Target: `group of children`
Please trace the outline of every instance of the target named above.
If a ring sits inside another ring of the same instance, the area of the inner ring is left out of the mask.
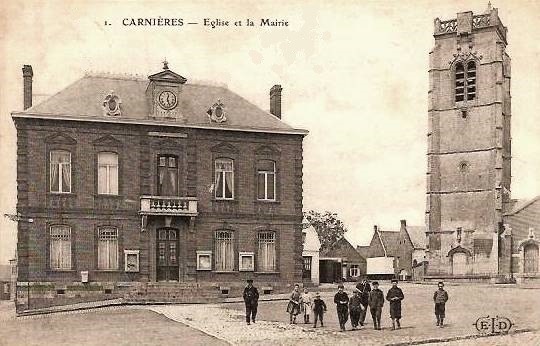
[[[341,331],[345,331],[345,325],[350,316],[352,328],[354,330],[363,325],[368,307],[372,317],[375,330],[381,330],[381,319],[382,309],[385,299],[383,292],[376,281],[372,283],[373,290],[367,280],[362,280],[353,291],[353,295],[349,298],[342,284],[338,285],[338,291],[334,297]],[[316,293],[314,300],[306,287],[301,294],[299,285],[296,284],[289,300],[287,307],[287,311],[290,316],[290,324],[296,323],[296,318],[299,313],[303,315],[305,324],[310,323],[310,315],[313,311],[314,319],[313,327],[316,328],[318,320],[321,326],[324,326],[323,316],[327,309],[325,302],[320,298],[320,293]],[[390,309],[390,316],[392,320],[392,329],[400,329],[401,309],[401,302],[404,298],[403,291],[397,286],[398,281],[394,279],[391,286],[386,295],[386,300],[389,301]],[[437,326],[442,328],[445,315],[445,304],[448,299],[448,293],[444,290],[444,286],[443,282],[438,282],[438,289],[434,294],[433,298],[435,305],[435,313],[437,321]]]

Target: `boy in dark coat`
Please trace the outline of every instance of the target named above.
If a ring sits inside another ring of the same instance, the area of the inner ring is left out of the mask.
[[[359,283],[358,283],[356,287],[359,291],[361,302],[363,308],[361,311],[359,321],[359,325],[363,326],[367,312],[369,293],[371,291],[371,287],[368,280],[365,278]]]
[[[324,327],[323,320],[323,316],[327,309],[325,302],[320,298],[320,294],[316,293],[315,299],[313,301],[314,322],[313,328],[316,328],[317,322],[319,319],[322,327]]]
[[[392,320],[392,329],[395,330],[396,328],[396,323],[399,330],[401,328],[400,324],[401,314],[401,302],[404,298],[404,295],[401,289],[397,287],[398,281],[397,279],[392,279],[392,286],[387,293],[386,298],[390,303],[390,316]]]
[[[246,311],[246,321],[249,326],[251,320],[254,324],[256,319],[257,310],[259,295],[257,288],[253,286],[253,282],[252,278],[247,280],[247,285],[244,290],[243,294],[243,298],[245,303]]]
[[[433,298],[435,305],[435,313],[437,320],[437,326],[440,326],[440,328],[443,328],[443,321],[445,317],[445,303],[447,302],[448,298],[448,293],[444,290],[444,286],[443,282],[439,282],[438,285],[438,289],[434,294]]]
[[[374,324],[374,329],[381,330],[380,324],[381,318],[382,308],[384,304],[384,295],[382,291],[378,287],[378,282],[374,281],[373,284],[373,288],[369,294],[368,303],[373,320]]]
[[[356,329],[359,323],[359,320],[362,309],[361,300],[360,295],[358,289],[355,288],[353,291],[353,296],[350,298],[349,303],[349,310],[352,328],[353,330]]]
[[[338,287],[338,292],[335,294],[334,301],[336,305],[338,318],[339,320],[341,331],[345,331],[345,325],[348,319],[348,307],[349,299],[348,295],[344,291],[344,287],[341,283]]]

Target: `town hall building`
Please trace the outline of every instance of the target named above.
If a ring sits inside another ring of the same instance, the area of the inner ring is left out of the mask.
[[[163,70],[144,79],[122,75],[87,75],[40,103],[32,106],[32,67],[26,64],[23,69],[24,91],[24,110],[11,113],[17,132],[17,212],[20,217],[34,222],[18,222],[18,305],[26,308],[118,297],[141,301],[205,301],[240,294],[246,279],[251,278],[265,292],[280,291],[302,280],[302,143],[307,131],[292,128],[281,120],[281,86],[276,85],[270,89],[270,112],[266,112],[224,87],[192,83],[170,69],[165,61]]]

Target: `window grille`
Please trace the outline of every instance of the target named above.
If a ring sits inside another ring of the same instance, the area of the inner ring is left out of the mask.
[[[215,236],[215,270],[220,271],[234,271],[234,252],[233,233],[229,231],[216,231]]]
[[[455,71],[455,101],[460,102],[466,100],[468,101],[476,99],[476,65],[474,61],[470,61],[464,66],[462,62],[456,64]]]
[[[51,226],[50,231],[50,265],[51,269],[56,270],[67,270],[71,269],[71,231],[70,227],[66,226]]]
[[[118,269],[118,230],[114,228],[103,228],[99,230],[98,253],[98,269],[103,270],[114,270]]]
[[[259,271],[267,272],[271,272],[276,270],[276,255],[275,236],[275,232],[258,232],[258,267]]]

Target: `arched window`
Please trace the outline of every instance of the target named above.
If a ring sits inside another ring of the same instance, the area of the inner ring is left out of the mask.
[[[456,64],[455,69],[455,101],[458,102],[462,101],[467,100],[467,101],[474,100],[476,96],[476,65],[474,61],[470,61],[465,65],[460,62]]]
[[[537,245],[535,244],[529,244],[524,247],[524,272],[534,274],[538,272],[538,265],[539,249]]]

